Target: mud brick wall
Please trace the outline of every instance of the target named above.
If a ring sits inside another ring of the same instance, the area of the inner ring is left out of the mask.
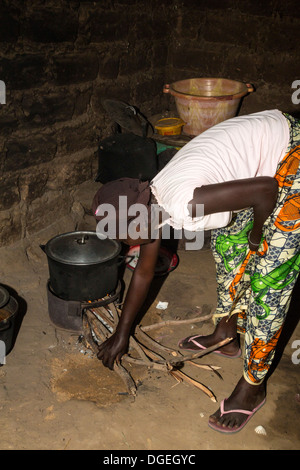
[[[283,1],[277,0],[191,0],[177,3],[177,15],[168,56],[167,73],[169,82],[194,77],[221,77],[253,83],[256,91],[243,100],[240,115],[262,110],[276,108],[289,113],[300,118],[299,92],[291,86],[295,80],[300,80],[300,68],[299,64],[300,54],[299,42],[300,30],[300,13],[299,2],[292,0]],[[293,91],[298,97],[297,103],[292,102]]]
[[[6,103],[0,106],[0,247],[26,240],[48,227],[52,227],[67,214],[76,219],[81,213],[74,201],[74,193],[80,185],[93,180],[96,172],[98,141],[110,135],[112,122],[101,106],[101,97],[113,97],[136,105],[147,116],[175,107],[173,98],[162,93],[163,84],[186,78],[210,76],[230,78],[252,83],[257,90],[243,101],[240,114],[276,107],[299,116],[299,105],[292,102],[292,82],[300,80],[299,59],[299,1],[259,0],[108,0],[104,1],[26,0],[2,0],[0,4],[0,79],[6,83]]]
[[[0,106],[0,247],[28,238],[49,226],[53,226],[68,213],[73,216],[75,225],[78,207],[74,204],[73,191],[85,181],[93,181],[96,174],[98,141],[111,134],[112,121],[100,105],[103,97],[120,99],[135,105],[146,115],[159,112],[167,53],[168,15],[159,6],[159,1],[115,0],[98,1],[30,0],[5,0],[0,3],[0,78],[6,85],[6,103]]]

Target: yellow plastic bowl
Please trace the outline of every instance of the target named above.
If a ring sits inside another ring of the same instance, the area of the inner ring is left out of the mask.
[[[181,134],[182,130],[182,128],[185,123],[182,119],[174,117],[175,118],[171,117],[167,118],[163,118],[157,121],[156,125],[155,123],[155,128],[160,135],[177,135]]]

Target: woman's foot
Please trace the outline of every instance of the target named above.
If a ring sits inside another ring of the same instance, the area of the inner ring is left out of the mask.
[[[228,321],[228,317],[224,317],[218,324],[215,330],[212,334],[204,336],[198,335],[190,336],[181,340],[178,346],[182,349],[197,351],[213,346],[227,338],[233,338],[233,340],[229,343],[220,348],[220,353],[227,356],[238,357],[240,354],[239,343],[238,343],[236,327],[236,319],[237,315],[233,315]]]
[[[222,413],[221,406],[209,419],[209,426],[216,430],[226,433],[235,432],[239,431],[259,408],[264,404],[266,395],[265,384],[263,383],[259,385],[252,385],[249,383],[242,377],[235,388],[230,397],[223,402],[223,405],[225,413]]]

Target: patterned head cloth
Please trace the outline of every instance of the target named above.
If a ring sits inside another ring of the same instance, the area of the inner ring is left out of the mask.
[[[140,180],[131,178],[122,178],[104,184],[97,192],[94,197],[92,205],[93,214],[98,222],[105,221],[107,226],[115,227],[116,238],[126,238],[124,231],[127,233],[128,224],[136,218],[137,214],[134,210],[130,211],[130,208],[136,204],[140,204],[144,206],[144,222],[147,223],[150,212],[150,206],[151,192],[149,182],[140,182]],[[109,210],[108,204],[115,210]]]

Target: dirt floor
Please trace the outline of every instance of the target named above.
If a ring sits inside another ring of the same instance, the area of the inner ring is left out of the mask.
[[[19,327],[14,346],[6,358],[6,364],[0,367],[0,410],[1,414],[0,449],[29,450],[68,450],[77,449],[110,451],[161,450],[179,451],[214,450],[287,450],[300,449],[300,403],[299,399],[300,387],[299,365],[291,360],[295,355],[295,341],[300,339],[299,310],[299,285],[291,306],[289,324],[279,346],[275,369],[268,382],[267,402],[240,433],[228,436],[212,431],[207,424],[208,418],[218,407],[221,400],[229,395],[241,375],[243,359],[226,359],[212,353],[195,362],[221,367],[216,372],[185,364],[183,371],[209,388],[216,395],[217,403],[213,402],[204,392],[186,382],[178,382],[167,373],[135,366],[129,369],[138,387],[136,397],[129,396],[125,385],[118,375],[102,366],[93,353],[82,344],[79,333],[56,328],[49,319],[46,290],[48,267],[46,257],[33,238],[28,246],[14,246],[1,251],[1,282],[19,299]],[[210,249],[195,252],[179,250],[180,264],[163,282],[161,278],[153,288],[149,307],[141,322],[142,326],[169,320],[187,319],[198,315],[196,308],[201,307],[204,314],[214,307],[216,299],[215,270]],[[206,335],[213,330],[211,320],[203,322],[167,326],[154,330],[153,337],[163,345],[175,348],[179,339],[198,331]],[[169,302],[166,310],[156,308],[158,301]],[[131,273],[127,268],[124,276],[125,286],[129,282]],[[44,239],[54,237],[55,231],[43,235]],[[264,434],[256,432],[259,425]]]

